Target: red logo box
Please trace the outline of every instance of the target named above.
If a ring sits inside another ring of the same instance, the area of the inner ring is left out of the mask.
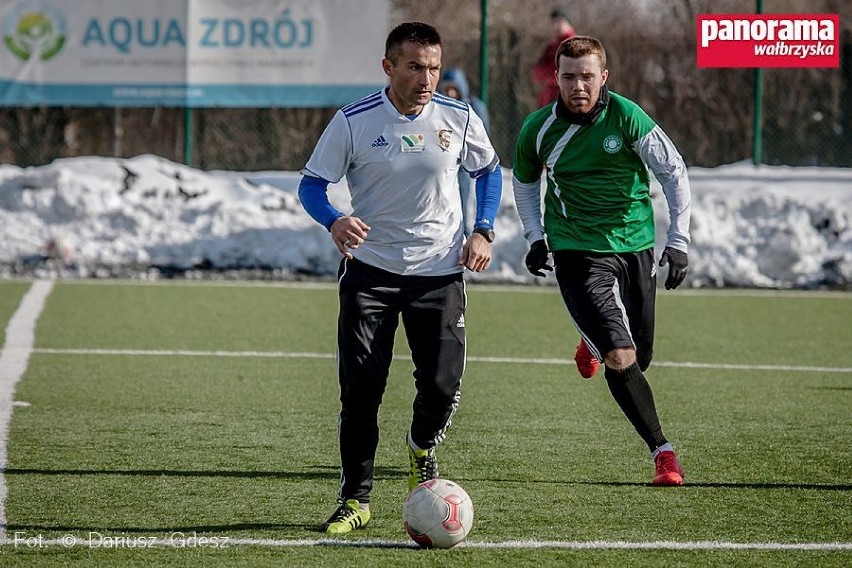
[[[702,68],[801,68],[806,67],[839,68],[840,35],[841,31],[838,14],[701,14],[696,19],[697,67]]]

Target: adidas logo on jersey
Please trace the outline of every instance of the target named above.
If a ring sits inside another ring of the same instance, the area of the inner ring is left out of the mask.
[[[464,328],[465,326],[465,322],[464,315],[462,314],[459,319],[456,325],[457,328]]]
[[[385,147],[389,145],[384,136],[380,135],[372,144],[373,149],[374,148],[379,147]]]

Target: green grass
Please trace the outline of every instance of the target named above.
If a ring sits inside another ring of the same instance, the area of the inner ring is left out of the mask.
[[[475,500],[476,518],[469,541],[708,541],[758,543],[852,542],[851,373],[658,367],[648,372],[666,433],[675,442],[687,472],[687,486],[675,489],[649,487],[652,466],[642,443],[613,402],[601,376],[584,382],[571,366],[470,361],[464,378],[462,402],[447,441],[439,450],[442,475],[460,482]],[[173,533],[284,540],[324,538],[314,528],[333,510],[338,478],[336,428],[338,397],[334,359],[35,353],[15,397],[30,404],[14,409],[8,446],[6,535],[167,537]],[[337,302],[334,288],[107,283],[57,283],[38,322],[36,342],[40,349],[255,351],[333,353]],[[442,551],[340,546],[119,549],[6,547],[0,548],[2,565],[222,565],[335,566],[339,565],[470,566],[539,565],[615,566],[684,565],[711,566],[850,565],[852,551],[469,549]],[[659,297],[657,361],[852,368],[852,295],[668,294]],[[469,356],[570,359],[578,338],[554,289],[532,293],[469,286]],[[381,411],[381,431],[371,525],[343,541],[406,541],[400,518],[407,469],[403,438],[409,422],[413,385],[402,337]],[[0,283],[0,314],[8,320],[27,285]]]

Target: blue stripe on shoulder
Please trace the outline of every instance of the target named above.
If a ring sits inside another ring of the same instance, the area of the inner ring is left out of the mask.
[[[367,106],[362,106],[348,111],[344,111],[344,115],[348,118],[350,118],[356,115],[383,105],[383,101],[379,100]]]
[[[345,113],[355,109],[355,108],[381,100],[381,91],[380,91],[362,98],[362,99],[355,101],[341,108],[341,110]]]
[[[438,104],[458,109],[467,111],[469,107],[466,103],[459,101],[456,99],[437,93],[433,94],[433,100]]]

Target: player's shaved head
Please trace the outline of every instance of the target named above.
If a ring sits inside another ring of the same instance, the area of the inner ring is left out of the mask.
[[[409,42],[422,46],[428,46],[441,45],[441,38],[439,32],[431,25],[419,22],[405,22],[395,27],[389,34],[386,41],[385,52],[385,58],[394,63],[402,51],[402,43]]]

